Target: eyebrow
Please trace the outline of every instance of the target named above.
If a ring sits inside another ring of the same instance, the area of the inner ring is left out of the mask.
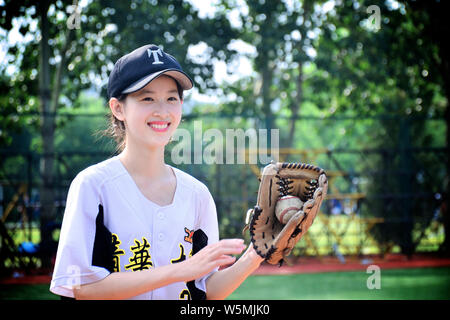
[[[155,94],[156,92],[151,90],[146,89],[142,90],[142,91],[138,93],[138,95],[149,94]],[[178,90],[176,89],[172,89],[168,91],[166,92],[168,93],[178,93]]]

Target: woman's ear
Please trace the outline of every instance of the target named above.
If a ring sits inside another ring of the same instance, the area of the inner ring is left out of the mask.
[[[124,108],[123,103],[118,100],[119,99],[112,97],[109,101],[109,106],[113,114],[118,120],[123,121],[125,120],[124,113]]]

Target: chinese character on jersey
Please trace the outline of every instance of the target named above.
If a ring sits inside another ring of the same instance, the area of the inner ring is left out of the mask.
[[[114,249],[113,256],[113,261],[114,265],[113,270],[115,272],[120,272],[120,256],[125,254],[125,251],[119,248],[121,242],[116,234],[113,233],[112,236],[112,244]]]
[[[136,246],[131,246],[130,249],[133,252],[133,256],[129,258],[130,264],[126,265],[125,269],[129,270],[130,269],[133,271],[137,271],[141,270],[148,269],[153,266],[153,265],[149,251],[150,245],[145,237],[142,238],[142,243],[136,239],[134,241]]]

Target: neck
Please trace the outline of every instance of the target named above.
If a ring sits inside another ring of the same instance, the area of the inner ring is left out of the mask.
[[[146,148],[135,146],[127,143],[126,147],[119,156],[119,158],[128,171],[133,176],[137,176],[146,179],[153,179],[161,177],[166,174],[168,169],[164,161],[164,147]]]

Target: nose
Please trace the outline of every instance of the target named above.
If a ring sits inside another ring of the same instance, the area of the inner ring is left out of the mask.
[[[158,116],[166,116],[170,114],[170,110],[168,104],[162,101],[158,101],[154,106],[153,115]]]

